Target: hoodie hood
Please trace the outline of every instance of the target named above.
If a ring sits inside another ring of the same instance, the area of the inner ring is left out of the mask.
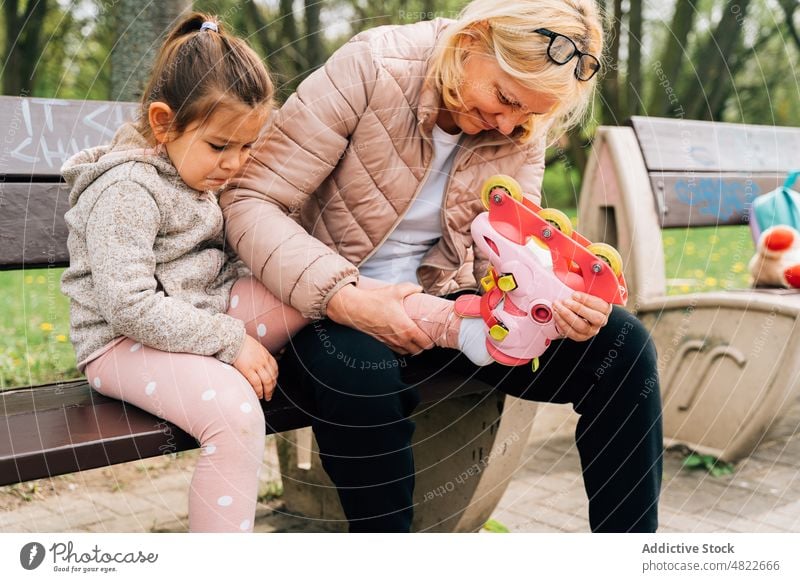
[[[118,166],[132,162],[139,162],[151,165],[160,175],[173,177],[178,176],[178,172],[165,153],[160,153],[148,143],[146,139],[138,130],[133,123],[126,123],[120,127],[114,136],[110,145],[101,146],[81,151],[67,160],[61,168],[61,173],[70,187],[69,206],[74,206],[81,194],[100,176]]]

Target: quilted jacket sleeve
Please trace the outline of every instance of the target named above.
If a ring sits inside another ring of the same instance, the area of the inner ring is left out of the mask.
[[[309,318],[325,317],[327,302],[343,286],[357,280],[358,272],[355,266],[305,231],[289,214],[303,205],[335,168],[348,146],[349,138],[368,106],[377,75],[370,47],[365,41],[352,40],[337,51],[323,66],[308,77],[275,115],[271,129],[254,149],[251,160],[220,200],[226,220],[226,235],[229,242],[258,278],[285,303],[290,304]]]
[[[514,176],[520,184],[524,193],[528,195],[535,203],[541,204],[541,196],[542,184],[545,168],[545,163],[546,143],[544,139],[539,140],[532,140],[526,144],[526,154],[525,161]]]

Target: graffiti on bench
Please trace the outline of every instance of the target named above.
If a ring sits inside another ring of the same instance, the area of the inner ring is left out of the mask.
[[[752,180],[715,178],[693,178],[677,180],[674,184],[674,191],[676,199],[681,203],[697,209],[701,215],[717,217],[723,222],[747,214],[754,198],[761,193],[760,185]]]
[[[0,116],[0,127],[6,128],[0,170],[1,174],[57,174],[60,167],[69,157],[84,149],[110,142],[117,128],[126,121],[133,119],[136,109],[136,104],[95,101],[68,101],[33,98],[3,98]]]

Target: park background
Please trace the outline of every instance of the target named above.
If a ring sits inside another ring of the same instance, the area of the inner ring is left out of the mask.
[[[605,68],[590,122],[562,137],[549,151],[543,190],[545,204],[567,211],[575,220],[582,175],[597,124],[620,125],[635,115],[773,125],[795,125],[800,117],[798,82],[794,69],[800,50],[800,10],[797,0],[683,0],[671,1],[597,0],[605,12],[608,37]],[[69,99],[136,100],[156,43],[143,44],[141,38],[153,37],[187,6],[218,15],[234,33],[244,36],[268,63],[282,100],[347,39],[362,30],[380,25],[403,24],[436,17],[455,18],[466,2],[447,0],[265,0],[241,2],[233,0],[166,0],[152,4],[128,0],[2,0],[0,26],[3,95]],[[58,291],[61,269],[0,273],[0,389],[16,385],[56,381],[78,376],[69,337],[68,302]],[[748,285],[746,263],[725,260],[746,241],[739,228],[664,230],[668,286],[675,293]],[[748,257],[753,248],[737,250],[735,256]]]
[[[795,67],[800,53],[800,2],[796,0],[596,0],[605,13],[607,43],[603,73],[589,123],[559,138],[548,151],[543,193],[545,204],[565,210],[580,229],[577,207],[583,173],[598,125],[623,125],[633,115],[795,127],[800,119],[800,101]],[[158,42],[153,40],[188,7],[218,15],[229,30],[247,39],[269,65],[281,102],[346,40],[360,31],[380,25],[405,24],[438,17],[456,18],[465,1],[435,0],[264,0],[240,2],[232,0],[164,0],[156,3],[130,0],[0,0],[0,80],[4,96],[100,100],[136,100]],[[0,388],[59,381],[79,377],[69,336],[68,300],[59,292],[62,268],[0,273]],[[668,292],[676,294],[706,290],[748,287],[746,260],[754,252],[746,226],[663,230]],[[21,484],[10,489],[25,502],[37,497],[37,485]],[[726,466],[716,478],[734,470]],[[281,494],[275,490],[264,492],[267,497]],[[551,449],[554,459],[563,453]],[[674,474],[681,464],[672,464]]]

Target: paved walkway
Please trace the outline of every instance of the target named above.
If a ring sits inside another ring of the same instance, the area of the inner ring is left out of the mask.
[[[14,508],[0,507],[0,532],[141,532],[186,530],[186,499],[195,451],[170,459],[150,460],[37,482],[38,491],[27,483],[14,488],[14,498],[29,497]],[[733,475],[716,478],[704,472],[682,470],[680,451],[667,451],[661,507],[661,532],[800,532],[800,401],[790,411],[751,457],[739,463]],[[547,406],[539,413],[534,434],[525,451],[524,461],[492,517],[513,532],[588,532],[587,503],[580,474],[578,457],[571,434],[575,419],[570,409],[559,406]],[[325,531],[324,527],[282,512],[280,498],[271,498],[280,477],[273,442],[265,458],[266,470],[262,471],[262,500],[256,522],[256,531]]]

